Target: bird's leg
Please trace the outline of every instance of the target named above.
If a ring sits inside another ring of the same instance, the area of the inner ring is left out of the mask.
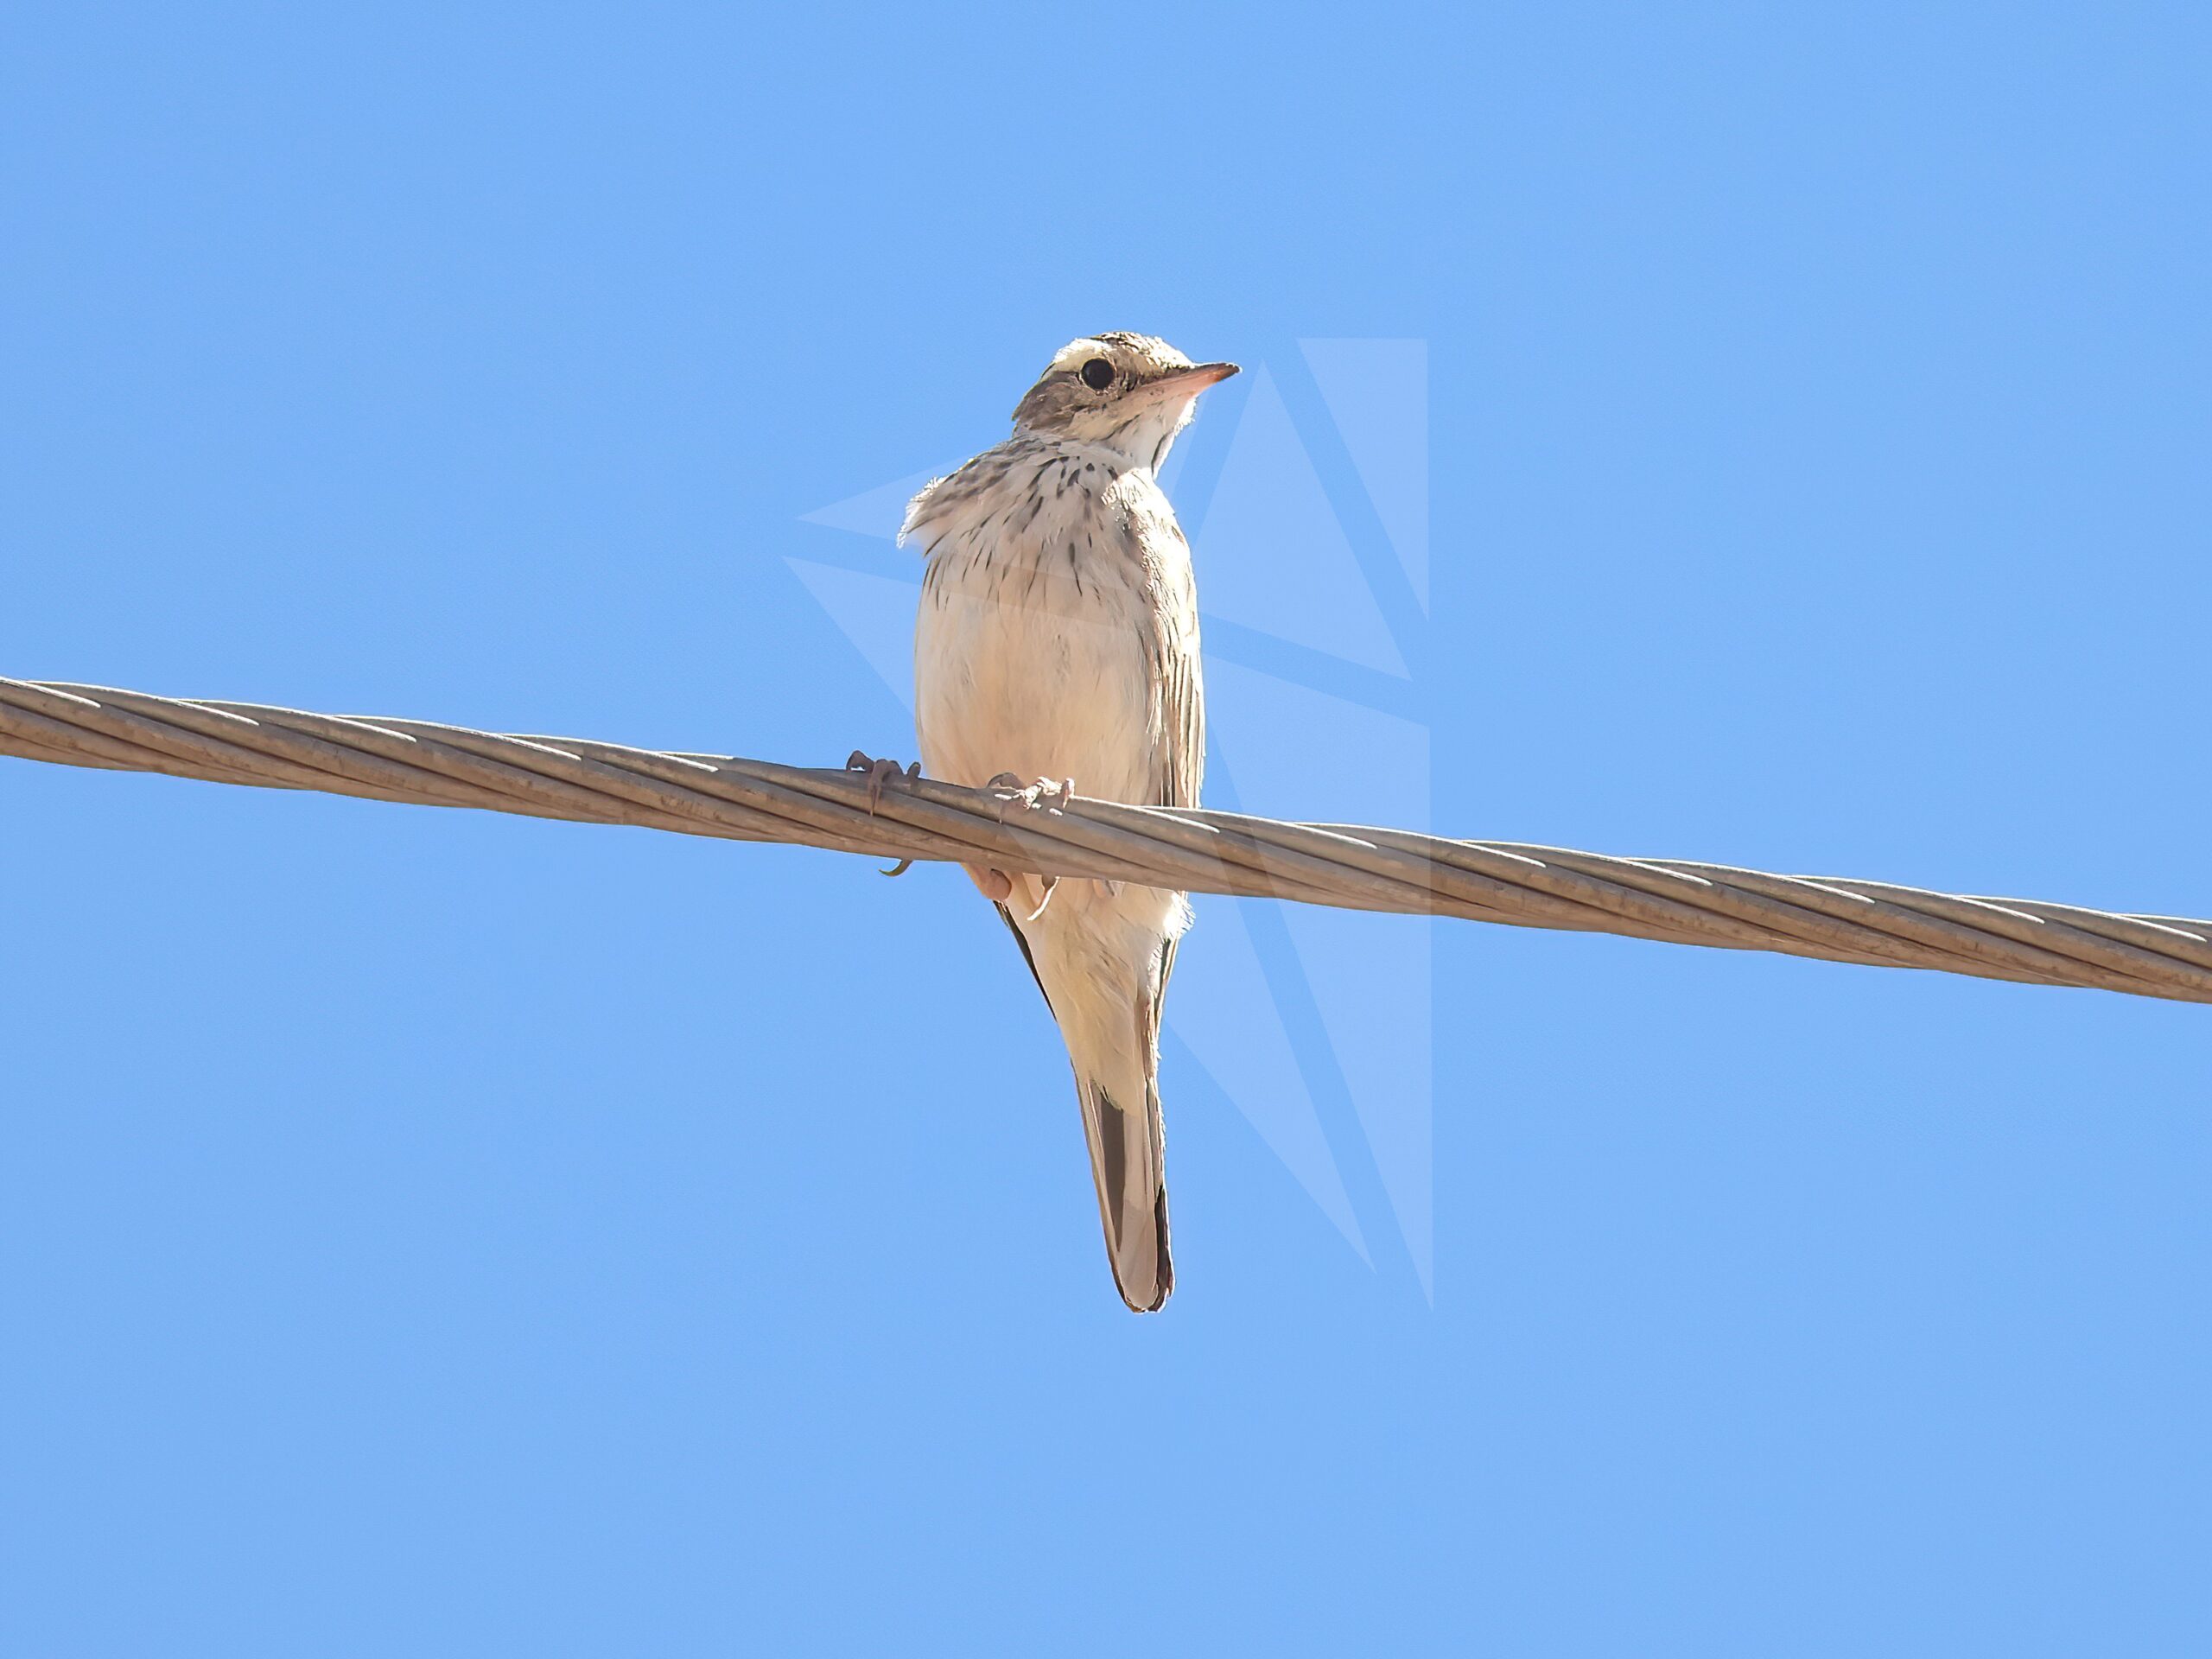
[[[846,771],[867,772],[868,808],[871,817],[876,814],[883,789],[887,783],[897,782],[903,785],[921,776],[921,763],[917,760],[903,770],[894,760],[872,758],[856,748],[847,760]],[[884,875],[894,877],[904,874],[913,864],[912,858],[902,858],[894,866],[880,872]]]

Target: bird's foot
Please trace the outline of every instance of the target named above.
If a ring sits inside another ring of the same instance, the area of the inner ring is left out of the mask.
[[[999,795],[999,818],[1004,823],[1012,809],[1018,805],[1030,810],[1064,810],[1075,800],[1074,780],[1042,779],[1025,784],[1018,775],[1008,771],[994,776],[985,787]],[[1026,876],[1018,883],[1003,872],[993,868],[977,880],[987,893],[1002,904],[1014,897],[1017,887],[1023,894],[1036,893],[1035,905],[1020,906],[1024,922],[1034,922],[1044,913],[1059,884],[1058,875]]]
[[[872,758],[856,748],[847,760],[846,771],[867,773],[868,805],[871,817],[877,812],[884,788],[893,782],[904,785],[920,776],[921,766],[918,760],[904,769],[893,760]]]
[[[847,760],[846,771],[867,773],[868,809],[872,817],[877,812],[885,785],[894,782],[905,786],[921,775],[921,763],[917,760],[903,770],[894,760],[870,758],[862,750],[855,749]],[[904,874],[915,861],[906,857],[880,874],[893,877]]]
[[[986,789],[1000,792],[1000,818],[1003,823],[1009,809],[1019,804],[1032,810],[1039,809],[1065,810],[1076,799],[1073,779],[1058,780],[1041,779],[1026,784],[1015,774],[1009,772],[997,774],[986,785]]]

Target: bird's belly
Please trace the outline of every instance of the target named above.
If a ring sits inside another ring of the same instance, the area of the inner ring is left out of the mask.
[[[1143,803],[1154,786],[1151,695],[1135,596],[1112,587],[1027,570],[993,582],[933,580],[923,595],[917,631],[917,724],[925,766],[931,776],[976,786],[1004,772],[1024,779],[1072,779],[1078,792],[1099,798]]]

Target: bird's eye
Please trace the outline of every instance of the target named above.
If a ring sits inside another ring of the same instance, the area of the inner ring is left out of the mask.
[[[1109,360],[1103,357],[1094,357],[1084,363],[1080,371],[1081,377],[1086,385],[1095,391],[1105,391],[1113,384],[1116,372]]]

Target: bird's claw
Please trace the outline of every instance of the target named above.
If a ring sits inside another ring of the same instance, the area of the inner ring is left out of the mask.
[[[904,769],[894,760],[873,758],[856,748],[847,760],[846,771],[867,773],[868,810],[872,817],[877,812],[883,791],[887,785],[896,782],[902,785],[920,777],[921,766],[918,760]]]
[[[1035,922],[1043,915],[1059,884],[1060,878],[1056,875],[1046,875],[1039,878],[1041,895],[1036,906],[1024,919],[1028,922]]]
[[[984,787],[998,794],[1000,821],[1005,823],[1010,810],[1018,805],[1031,810],[1050,810],[1065,811],[1076,799],[1073,779],[1058,780],[1041,779],[1025,784],[1019,775],[1006,771],[993,777]],[[1060,881],[1056,875],[1041,875],[1032,878],[1037,884],[1038,901],[1021,916],[1024,922],[1034,922],[1043,915]],[[1014,883],[1005,873],[993,868],[985,873],[991,880],[977,879],[988,896],[1003,903],[1014,896]]]
[[[876,815],[885,785],[893,782],[904,785],[920,777],[921,765],[918,760],[902,770],[895,760],[873,758],[856,748],[847,760],[846,771],[867,773],[868,809],[871,816]],[[903,874],[913,865],[912,858],[902,858],[895,865],[879,873],[893,878]]]
[[[1041,779],[1026,784],[1017,775],[1009,772],[995,775],[986,786],[989,790],[1004,791],[1000,797],[1000,819],[1004,822],[1008,810],[1018,804],[1033,810],[1042,809],[1065,810],[1076,799],[1073,779],[1058,780]]]

